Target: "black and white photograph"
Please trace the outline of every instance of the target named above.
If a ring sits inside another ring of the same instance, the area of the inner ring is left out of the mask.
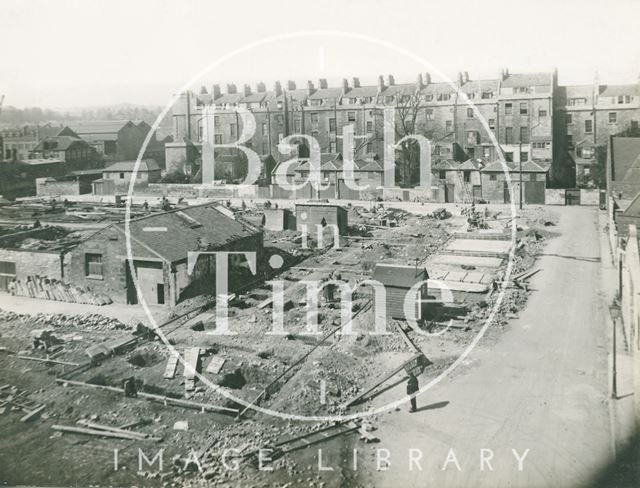
[[[459,488],[640,488],[640,0],[458,0],[248,1],[233,3],[211,0],[0,0],[0,463],[0,487]]]

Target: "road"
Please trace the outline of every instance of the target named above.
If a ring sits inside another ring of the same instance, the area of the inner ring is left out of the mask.
[[[560,222],[553,230],[560,232],[560,236],[550,240],[538,265],[544,269],[531,279],[533,291],[525,308],[497,343],[490,347],[478,346],[467,359],[465,371],[441,383],[418,398],[419,412],[410,415],[405,409],[378,417],[376,434],[382,441],[374,447],[389,450],[391,464],[388,470],[377,470],[375,450],[366,447],[358,466],[358,477],[370,487],[558,487],[585,486],[597,469],[612,456],[611,430],[608,409],[608,386],[605,317],[606,305],[602,288],[597,209],[585,207],[559,207]],[[415,448],[414,456],[422,455],[420,472],[416,464],[409,470],[409,448]],[[380,404],[398,395],[403,385],[376,399]],[[485,463],[482,471],[480,460],[483,448],[486,459],[492,455],[491,468]],[[520,470],[512,448],[521,458],[529,448]],[[453,455],[461,467],[458,471]]]

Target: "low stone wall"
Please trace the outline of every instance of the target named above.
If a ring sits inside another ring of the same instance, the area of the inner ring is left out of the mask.
[[[599,205],[600,201],[600,189],[580,189],[580,205]]]
[[[565,193],[565,189],[545,189],[545,204],[550,205],[566,205]]]
[[[57,181],[50,178],[36,178],[36,192],[37,196],[41,196],[58,197],[64,195],[81,195],[81,187],[79,181]]]

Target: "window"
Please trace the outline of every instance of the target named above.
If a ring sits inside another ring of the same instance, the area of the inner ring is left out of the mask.
[[[565,120],[567,125],[571,124],[573,123],[573,119],[572,114],[567,113],[565,116]]]
[[[372,133],[373,131],[373,125],[372,121],[367,121],[366,124],[366,132],[368,133]]]
[[[220,134],[215,134],[214,137],[214,143],[217,144],[222,144],[222,135]]]
[[[593,121],[591,120],[585,120],[585,132],[588,133],[592,133],[593,129]]]
[[[428,101],[432,101],[433,99],[433,94],[429,94],[425,96],[425,100]]]
[[[481,98],[484,99],[489,99],[493,98],[493,92],[489,91],[485,92],[483,92]]]
[[[371,153],[373,152],[373,143],[369,141],[366,145],[366,153],[370,154]]]
[[[472,145],[479,144],[480,142],[479,137],[479,133],[476,131],[467,131],[467,135],[466,140],[467,140],[467,144]]]
[[[330,142],[330,152],[332,153],[336,153],[337,151],[337,143],[335,141],[331,141],[333,142]]]
[[[318,124],[319,116],[317,112],[311,113],[311,117],[310,115],[312,125],[316,125]]]
[[[384,99],[385,103],[388,104],[392,104],[394,101],[394,97],[392,96],[386,96]]]
[[[119,178],[122,179],[124,179],[124,172],[120,172],[119,174]]]
[[[425,115],[426,120],[433,120],[433,109],[427,109],[426,108]]]
[[[85,256],[85,275],[95,277],[103,277],[102,258],[102,254],[96,254],[86,253]]]
[[[512,113],[512,103],[505,103],[505,114],[507,115],[511,115]]]
[[[490,129],[495,129],[495,119],[492,118],[488,120],[488,124]]]
[[[506,152],[505,154],[505,158],[507,162],[513,162],[513,152]]]
[[[572,149],[574,147],[573,136],[572,134],[568,134],[567,137],[567,145],[569,149]]]
[[[262,154],[268,154],[269,150],[269,149],[267,141],[263,141],[262,144]]]
[[[587,99],[585,98],[572,98],[570,99],[569,100],[569,105],[573,106],[580,105],[584,105],[587,103]]]
[[[311,136],[315,139],[317,140],[319,133],[317,130],[314,130],[311,132]]]
[[[522,102],[521,104],[520,102],[520,114],[523,115],[527,115],[528,113],[528,106],[526,102]]]
[[[235,123],[231,123],[229,127],[230,131],[230,134],[231,138],[235,139],[237,134],[237,126]]]
[[[525,162],[528,161],[529,157],[529,155],[527,151],[523,151],[521,152],[520,153],[520,160],[521,162]]]
[[[608,115],[609,119],[609,123],[616,123],[617,121],[617,113],[615,112],[610,112]]]
[[[219,116],[215,116],[214,119],[214,126],[219,126],[220,124],[220,118]]]
[[[335,132],[336,130],[336,119],[334,118],[330,118],[329,121],[329,131],[331,132]]]
[[[464,171],[463,174],[463,178],[464,182],[470,182],[471,171]]]
[[[268,128],[267,123],[262,123],[262,133],[263,135],[267,135],[268,131]]]
[[[451,120],[447,120],[445,123],[445,130],[448,134],[449,133],[452,131],[452,122]]]
[[[513,142],[513,128],[511,127],[506,127],[505,130],[505,144],[512,144]]]
[[[442,170],[440,170],[439,173],[439,179],[444,180],[446,179],[446,171]]]
[[[356,120],[356,115],[355,111],[349,111],[347,115],[348,121],[351,122],[355,122]]]
[[[529,143],[529,132],[528,127],[521,127],[520,130],[520,142],[523,143]]]
[[[470,99],[475,99],[475,92],[470,92],[472,93],[467,93],[467,97]]]
[[[450,94],[439,94],[437,99],[439,100],[437,101],[449,101],[450,99]]]
[[[541,118],[546,117],[548,113],[546,109],[539,109],[538,115],[540,119]]]
[[[278,109],[282,109],[283,107],[283,102],[281,101],[277,101],[276,105]]]
[[[278,133],[278,143],[281,143],[282,142],[284,138],[284,134],[282,133]]]
[[[497,179],[497,175],[493,173],[492,172],[489,176],[489,180],[492,181],[496,181]]]
[[[467,118],[474,118],[474,113],[473,108],[467,108]]]
[[[296,119],[295,121],[294,119],[294,130],[298,135],[301,131],[301,121],[300,119]]]

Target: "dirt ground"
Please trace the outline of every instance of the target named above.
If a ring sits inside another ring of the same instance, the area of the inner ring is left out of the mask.
[[[274,471],[258,471],[249,458],[241,462],[239,471],[227,469],[220,458],[227,448],[246,452],[331,424],[296,421],[249,411],[240,419],[226,413],[210,413],[125,396],[120,393],[57,383],[58,378],[120,388],[124,379],[135,376],[139,391],[230,408],[243,408],[220,392],[224,391],[251,403],[265,387],[309,351],[314,352],[269,389],[259,406],[286,414],[327,416],[366,410],[368,402],[346,410],[344,403],[413,355],[399,334],[372,336],[374,313],[367,290],[358,289],[353,296],[355,335],[335,335],[318,346],[319,339],[341,325],[340,305],[320,302],[318,335],[306,335],[306,292],[303,280],[327,279],[335,269],[351,284],[368,277],[377,262],[413,265],[444,248],[453,235],[467,224],[465,217],[457,216],[442,220],[386,208],[376,211],[361,207],[349,209],[350,235],[341,240],[341,249],[303,250],[292,231],[265,233],[265,247],[286,256],[287,269],[273,278],[285,282],[285,335],[269,335],[272,325],[271,306],[259,307],[271,294],[267,283],[247,291],[230,303],[229,324],[235,335],[213,335],[212,313],[182,319],[162,329],[170,344],[180,352],[192,347],[200,347],[203,374],[218,390],[198,380],[194,391],[186,393],[182,365],[173,379],[162,378],[170,349],[159,340],[139,340],[134,347],[87,369],[73,372],[73,366],[23,360],[18,355],[45,357],[44,351],[31,351],[30,331],[51,326],[62,347],[54,359],[79,364],[87,362],[87,347],[132,336],[134,324],[91,316],[74,317],[0,313],[0,389],[0,398],[15,390],[28,392],[24,398],[46,406],[40,416],[26,423],[19,420],[25,414],[10,404],[0,408],[0,483],[52,486],[196,486],[214,483],[220,486],[340,486],[352,475],[345,471],[317,471],[317,449],[303,449],[280,458],[269,465]],[[421,376],[421,382],[436,376],[456,358],[482,326],[494,303],[495,294],[463,305],[464,314],[429,321],[435,332],[449,323],[451,327],[440,336],[411,336],[432,363]],[[514,275],[531,268],[545,240],[553,237],[554,214],[543,207],[530,207],[519,220]],[[120,428],[131,422],[145,421],[131,430],[162,438],[161,442],[109,439],[53,431],[52,424],[75,426],[80,419]],[[528,291],[509,285],[498,314],[485,337],[485,345],[496,341],[527,300]],[[373,444],[365,444],[353,433],[320,443],[328,465],[335,466],[356,447],[371,456]],[[163,467],[143,465],[139,471],[140,448],[150,461],[162,448]],[[207,303],[208,297],[198,297],[180,305],[174,316]],[[213,356],[226,359],[218,375],[204,372]],[[386,385],[402,392],[404,375],[399,374]],[[509,218],[498,216],[493,225],[509,226]],[[189,430],[174,430],[177,421],[187,421]],[[243,215],[249,220],[261,218],[257,209]],[[393,222],[392,227],[380,225],[381,217]],[[375,427],[375,415],[368,420]]]

